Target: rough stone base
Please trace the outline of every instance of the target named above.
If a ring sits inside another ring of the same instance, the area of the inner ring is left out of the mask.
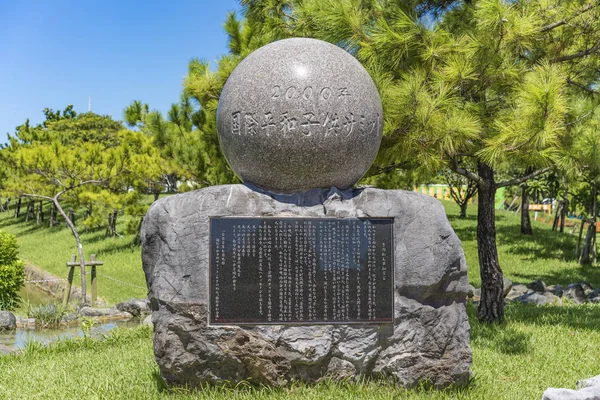
[[[365,376],[394,378],[400,385],[411,386],[426,382],[438,388],[466,384],[470,376],[471,354],[469,343],[469,326],[465,308],[468,286],[466,265],[460,243],[448,222],[441,204],[435,198],[406,191],[391,191],[369,188],[362,190],[315,190],[292,195],[278,195],[259,192],[243,185],[227,185],[212,187],[162,199],[152,206],[144,220],[142,233],[143,265],[149,290],[149,301],[153,312],[155,356],[162,376],[168,384],[193,386],[203,383],[233,383],[247,379],[262,384],[280,386],[294,380],[317,381],[324,378],[345,379]],[[209,216],[394,217],[395,316],[393,324],[371,325],[318,325],[294,326],[276,325],[238,326],[208,326]]]

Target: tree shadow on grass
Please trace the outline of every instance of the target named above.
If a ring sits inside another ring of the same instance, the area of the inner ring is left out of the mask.
[[[20,227],[20,229],[16,235],[18,237],[36,233],[45,230],[49,233],[55,233],[62,228],[58,226],[54,227],[47,227],[47,223],[43,224],[37,224],[33,223],[28,226],[23,221],[23,226]]]
[[[103,246],[96,248],[95,253],[104,255],[125,252],[127,251],[141,253],[141,246],[134,246],[130,240],[128,240],[116,245],[113,243],[105,243]]]
[[[599,331],[600,305],[592,304],[560,306],[548,305],[542,306],[528,305],[517,303],[512,303],[505,308],[505,322],[498,324],[487,324],[478,322],[476,316],[476,307],[470,303],[467,307],[471,328],[471,340],[479,340],[491,344],[494,349],[506,354],[516,354],[529,352],[531,335],[515,330],[510,324],[516,322],[543,327],[559,325],[565,326],[573,329]]]
[[[477,215],[468,216],[464,219],[460,219],[458,215],[447,215],[448,219],[451,224],[454,231],[457,235],[461,241],[476,241],[477,237]],[[505,220],[507,216],[501,215],[497,215],[495,219],[497,225],[501,221]]]
[[[561,268],[543,273],[537,272],[523,272],[513,273],[511,274],[518,277],[525,283],[540,279],[547,284],[560,284],[564,286],[573,283],[585,281],[591,284],[595,288],[600,286],[600,268],[596,265],[579,265],[572,268]]]
[[[574,255],[576,244],[575,237],[567,234],[555,231],[538,229],[534,231],[534,235],[521,235],[519,226],[501,226],[497,228],[497,240],[498,244],[506,248],[506,252],[534,259],[553,259],[563,261],[567,261],[574,260]]]
[[[600,306],[594,304],[559,306],[540,306],[516,304],[512,304],[506,308],[507,321],[518,321],[523,323],[543,326],[554,325],[563,325],[575,329],[599,331],[598,321],[600,321]]]
[[[450,222],[459,221],[457,222],[470,221],[477,221],[477,215],[467,215],[466,218],[460,218],[459,215],[455,214],[447,214],[447,218]],[[499,216],[502,217],[504,216]]]
[[[503,354],[526,354],[532,351],[531,338],[531,334],[521,332],[510,326],[510,323],[492,324],[481,323],[477,321],[475,307],[471,305],[467,308],[471,325],[471,341],[475,343]]]
[[[161,376],[159,370],[158,372],[158,368],[157,368],[152,372],[152,377],[156,385],[157,391],[160,393],[162,393],[170,391],[170,389],[165,382]]]

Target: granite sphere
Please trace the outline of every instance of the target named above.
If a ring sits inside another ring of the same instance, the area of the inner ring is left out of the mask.
[[[233,170],[245,182],[274,192],[293,192],[326,187],[349,188],[359,180],[372,164],[380,145],[383,121],[382,105],[376,86],[367,72],[354,57],[339,47],[323,41],[305,38],[294,38],[277,41],[260,48],[246,57],[231,74],[222,90],[217,113],[217,123],[220,143],[225,156]]]

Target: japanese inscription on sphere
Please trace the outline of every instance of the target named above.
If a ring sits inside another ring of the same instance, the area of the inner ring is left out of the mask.
[[[217,113],[217,123],[222,149],[230,165],[243,181],[272,191],[289,192],[334,186],[344,190],[357,182],[371,165],[380,145],[383,119],[381,103],[376,87],[367,72],[351,55],[334,45],[314,39],[295,38],[275,42],[261,48],[245,58],[230,76],[222,92]]]

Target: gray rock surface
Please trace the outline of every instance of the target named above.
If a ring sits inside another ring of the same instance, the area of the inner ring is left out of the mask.
[[[474,296],[476,289],[475,287],[470,284],[469,285],[467,296],[468,298],[472,298]]]
[[[78,318],[77,314],[71,313],[67,313],[66,316],[65,314],[61,320],[62,321],[66,323],[68,323],[77,320]]]
[[[600,375],[594,377],[578,381],[576,385],[577,390],[566,389],[562,388],[549,388],[543,393],[542,400],[600,400]]]
[[[147,325],[153,327],[152,317],[151,313],[150,315],[146,316],[142,322],[142,325]]]
[[[94,308],[86,306],[87,307],[82,307],[79,311],[79,315],[89,317],[116,317],[131,318],[134,316],[129,313],[120,311],[114,308]]]
[[[577,390],[568,389],[560,388],[550,388],[545,391],[542,396],[542,400],[600,400],[600,386],[595,386]]]
[[[544,305],[546,304],[550,301],[548,297],[540,293],[535,292],[533,293],[525,294],[518,297],[513,300],[516,301],[520,302],[524,304]]]
[[[588,296],[589,301],[593,303],[600,303],[600,287],[599,289],[595,289],[592,293],[591,292]]]
[[[591,378],[581,380],[577,381],[576,386],[577,389],[581,389],[583,388],[595,386],[599,386],[600,388],[600,375],[598,375]]]
[[[583,281],[585,282],[578,282],[582,287],[586,296],[589,296],[593,291],[594,293],[594,289],[590,283]]]
[[[550,292],[556,296],[561,297],[563,296],[563,286],[559,284],[555,285],[552,285],[547,287],[546,289],[549,293]]]
[[[0,331],[3,330],[12,330],[16,329],[16,318],[14,314],[8,311],[0,311]]]
[[[217,112],[217,123],[221,147],[229,164],[243,182],[277,192],[294,192],[316,188],[349,188],[361,178],[371,165],[380,146],[383,122],[383,111],[377,88],[368,73],[354,57],[339,47],[319,40],[304,38],[293,38],[278,41],[264,46],[247,56],[230,75],[222,91]]]
[[[123,312],[127,312],[131,314],[135,317],[145,314],[149,313],[150,311],[148,304],[146,299],[130,299],[123,302],[119,303],[115,306],[116,309]]]
[[[395,378],[400,384],[408,386],[427,381],[437,387],[466,384],[470,376],[471,354],[469,343],[469,326],[465,306],[468,285],[465,260],[460,243],[447,220],[442,205],[432,197],[400,190],[389,191],[369,188],[362,190],[313,190],[293,195],[271,194],[254,191],[243,185],[228,185],[207,188],[161,199],[153,204],[145,217],[142,232],[142,257],[153,315],[155,356],[162,376],[168,384],[196,386],[206,382],[236,382],[249,378],[254,382],[277,386],[296,380],[316,381],[331,376],[341,379],[365,376],[385,376]],[[209,216],[245,216],[366,217],[371,216],[394,217],[394,245],[395,303],[393,324],[280,325],[228,326],[208,324]]]
[[[505,277],[503,277],[503,296],[505,297],[510,293],[512,289],[513,283],[512,281]]]
[[[541,280],[539,279],[532,282],[528,285],[527,284],[527,288],[532,290],[536,292],[542,293],[546,291],[546,286],[544,282]]]
[[[563,293],[563,297],[569,299],[576,304],[584,304],[587,300],[583,286],[579,283],[573,283],[564,288]]]
[[[550,292],[546,292],[545,291],[544,296],[548,298],[549,302],[550,305],[561,306],[563,305],[562,299],[559,297]]]

